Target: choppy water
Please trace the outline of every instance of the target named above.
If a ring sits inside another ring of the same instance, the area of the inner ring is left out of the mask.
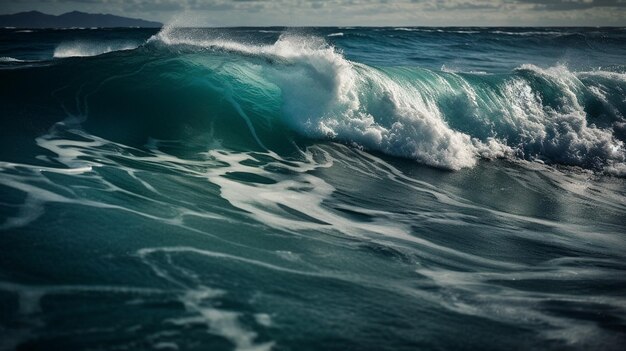
[[[210,350],[620,349],[626,341],[626,118],[626,30],[559,28],[360,28],[287,29],[281,28],[183,29],[167,27],[162,30],[0,30],[0,349],[49,350],[127,349]]]

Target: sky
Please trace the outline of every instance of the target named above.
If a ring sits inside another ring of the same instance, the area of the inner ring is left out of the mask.
[[[626,0],[410,0],[197,0],[0,0],[0,14],[35,10],[55,15],[75,10],[93,13],[107,13],[168,23],[173,21],[198,26],[336,26],[547,26],[626,26]]]

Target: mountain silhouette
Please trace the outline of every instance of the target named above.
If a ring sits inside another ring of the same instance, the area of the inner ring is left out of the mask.
[[[107,14],[93,14],[76,11],[66,13],[58,16],[46,14],[38,11],[31,11],[5,15],[0,15],[0,27],[33,28],[60,28],[83,27],[152,27],[161,27],[162,23],[118,16]]]

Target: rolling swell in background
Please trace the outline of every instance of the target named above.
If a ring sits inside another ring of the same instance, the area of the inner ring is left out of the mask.
[[[620,29],[498,28],[444,28],[200,29],[167,27],[158,32],[147,30],[2,30],[0,52],[0,302],[0,349],[232,349],[236,350],[403,349],[619,349],[626,339],[626,267],[625,108],[624,31]]]

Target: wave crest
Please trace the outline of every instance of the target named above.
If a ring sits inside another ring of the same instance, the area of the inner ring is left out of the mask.
[[[577,166],[622,175],[625,168],[626,108],[623,98],[626,82],[622,73],[601,71],[591,72],[573,72],[562,66],[543,68],[525,64],[508,74],[479,74],[432,70],[414,67],[375,67],[351,61],[322,38],[283,32],[275,42],[262,44],[230,39],[218,31],[207,31],[183,28],[166,27],[148,41],[149,50],[138,51],[137,55],[159,50],[167,50],[161,66],[156,63],[151,74],[142,78],[157,86],[162,73],[174,70],[178,74],[166,76],[189,86],[189,77],[194,76],[190,89],[205,87],[217,95],[210,103],[227,104],[244,119],[258,145],[265,149],[268,136],[273,137],[272,119],[276,119],[296,132],[309,138],[335,141],[395,156],[413,159],[428,165],[454,170],[474,166],[480,158],[511,158]],[[165,86],[177,81],[160,81]]]

